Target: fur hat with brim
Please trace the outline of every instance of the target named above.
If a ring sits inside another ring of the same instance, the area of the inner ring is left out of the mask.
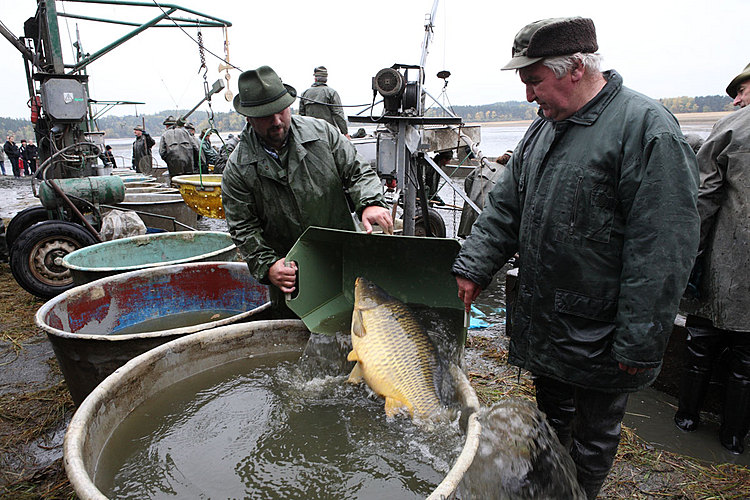
[[[578,17],[546,19],[534,22],[521,29],[516,35],[512,50],[512,58],[501,70],[522,69],[548,57],[564,56],[579,53],[593,53],[598,50],[598,46],[594,24],[591,19]]]
[[[743,81],[750,79],[750,64],[748,64],[741,73],[734,78],[731,82],[726,89],[727,94],[734,99],[737,94],[738,88]]]
[[[244,71],[238,78],[238,95],[234,97],[233,104],[236,111],[244,116],[256,118],[269,116],[281,112],[293,103],[297,94],[295,89],[289,85],[283,83],[274,70],[268,66],[262,66],[254,70]]]

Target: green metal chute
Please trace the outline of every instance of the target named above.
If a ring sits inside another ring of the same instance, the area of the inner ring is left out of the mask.
[[[287,304],[302,320],[313,333],[331,334],[350,331],[355,278],[362,276],[375,283],[403,302],[435,308],[455,309],[458,314],[463,314],[463,305],[458,298],[456,281],[449,271],[460,248],[459,242],[453,239],[431,238],[358,233],[310,226],[300,237],[287,255],[287,260],[298,264],[298,289],[295,295],[287,298]]]

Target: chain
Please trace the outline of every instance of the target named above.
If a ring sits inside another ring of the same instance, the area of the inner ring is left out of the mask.
[[[199,54],[201,64],[198,71],[204,70],[204,80],[206,76],[207,68],[202,33],[199,28],[197,34]]]

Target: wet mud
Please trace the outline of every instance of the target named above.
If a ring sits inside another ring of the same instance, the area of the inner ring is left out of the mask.
[[[0,264],[0,498],[33,498],[54,499],[75,497],[62,469],[62,439],[74,407],[45,334],[35,326],[33,317],[43,301],[32,296],[17,285],[7,263]],[[653,437],[643,424],[627,420],[615,465],[599,497],[610,499],[621,498],[750,498],[750,467],[720,455],[712,461],[692,458],[685,453],[676,453],[660,442],[661,430]],[[529,374],[507,364],[507,341],[504,330],[504,295],[501,282],[497,281],[478,300],[490,314],[489,327],[470,330],[465,352],[466,370],[484,406],[510,398],[533,401],[533,385]],[[0,176],[0,217],[7,223],[15,213],[39,202],[31,195],[31,178],[14,179]],[[647,415],[647,420],[671,421],[670,404],[656,401],[649,409],[628,409],[634,415]],[[225,230],[225,221],[201,219],[198,229]],[[714,419],[708,414],[705,439],[712,439]]]

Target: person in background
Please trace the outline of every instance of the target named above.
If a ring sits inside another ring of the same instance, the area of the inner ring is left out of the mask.
[[[190,133],[191,139],[194,143],[195,147],[198,151],[198,155],[194,155],[194,161],[193,172],[199,172],[199,167],[206,169],[203,166],[207,164],[205,157],[203,153],[200,148],[200,144],[195,134],[196,133],[194,124],[191,122],[187,122],[184,126],[186,130]]]
[[[687,315],[686,322],[687,336],[684,367],[679,396],[679,406],[674,418],[675,424],[684,431],[694,431],[700,423],[700,410],[709,386],[714,365],[726,367],[727,373],[719,440],[723,447],[735,454],[744,453],[744,440],[750,426],[750,282],[747,278],[747,271],[750,267],[750,105],[750,64],[730,82],[726,90],[740,109],[717,122],[697,155],[701,181],[698,196],[698,209],[701,221],[698,254],[681,307]],[[725,360],[717,365],[718,358]]]
[[[529,101],[538,103],[540,110],[500,175],[452,268],[466,310],[506,262],[518,252],[518,295],[513,309],[508,362],[532,372],[538,405],[575,462],[578,480],[589,500],[596,497],[610,470],[617,450],[628,394],[650,385],[656,379],[697,248],[699,221],[696,204],[699,177],[695,157],[672,114],[659,103],[625,87],[621,76],[614,69],[601,73],[595,28],[592,19],[576,17],[539,20],[522,28],[515,37],[510,60],[503,69],[517,70]]]
[[[142,161],[150,164],[152,160],[151,149],[155,144],[155,140],[146,132],[142,126],[139,125],[134,127],[134,134],[136,138],[133,144],[132,167],[137,172],[141,172],[140,166]]]
[[[343,111],[341,100],[337,92],[327,85],[328,72],[325,66],[319,66],[314,69],[314,83],[301,95],[299,106],[299,114],[303,116],[309,116],[325,120],[339,129],[341,133],[350,138],[348,131],[347,119]]]
[[[202,164],[202,171],[207,173],[209,164],[215,166],[219,160],[220,156],[219,152],[215,149],[211,143],[211,132],[207,129],[203,129],[201,132],[201,148],[202,158],[205,158],[205,163]]]
[[[33,141],[28,141],[27,145],[23,154],[26,166],[27,175],[31,175],[35,174],[37,166],[38,153],[38,149]]]
[[[498,166],[488,167],[481,165],[475,169],[468,175],[464,181],[464,188],[465,192],[469,197],[479,208],[483,208],[486,200],[486,195],[491,191],[503,169]],[[471,229],[479,214],[467,203],[463,207],[457,235],[465,239],[471,233]],[[509,150],[496,159],[495,163],[504,167],[510,159],[513,150]]]
[[[214,166],[213,174],[221,174],[225,167],[228,160],[229,156],[234,150],[239,142],[239,136],[234,136],[236,135],[230,133],[227,138],[227,141],[221,147],[219,151],[219,158],[217,162]]]
[[[112,149],[111,145],[106,145],[104,152],[100,154],[100,158],[103,162],[105,166],[116,167],[116,161]]]
[[[168,128],[164,131],[160,140],[159,153],[161,157],[167,165],[170,178],[193,173],[196,159],[199,154],[198,147],[192,135],[187,129],[176,122],[174,116],[170,115],[165,120],[163,124]]]
[[[11,133],[10,135],[8,135],[3,147],[4,152],[8,159],[10,163],[11,167],[14,177],[20,177],[20,169],[19,165],[20,153],[19,148],[14,141],[14,137]]]
[[[26,150],[27,148],[27,140],[23,139],[19,148],[19,152],[21,164],[23,167],[20,173],[23,175],[28,176],[29,174],[29,170],[27,160],[26,158],[27,154]]]
[[[6,156],[4,150],[4,148],[0,148],[0,172],[1,170],[3,176],[7,175],[5,169],[5,164]]]
[[[356,227],[352,215],[353,210],[359,215],[367,233],[371,233],[375,223],[388,233],[393,233],[393,224],[377,174],[359,155],[353,145],[331,125],[322,120],[291,114],[290,106],[295,101],[296,90],[283,82],[272,68],[264,66],[241,73],[238,82],[238,94],[232,102],[236,111],[247,118],[248,124],[241,133],[239,143],[228,160],[222,179],[222,199],[229,232],[253,276],[270,286],[274,318],[296,317],[285,305],[284,294],[294,292],[296,284],[296,265],[285,261],[285,256],[309,225],[354,231]],[[347,194],[354,203],[353,209],[348,206]]]

